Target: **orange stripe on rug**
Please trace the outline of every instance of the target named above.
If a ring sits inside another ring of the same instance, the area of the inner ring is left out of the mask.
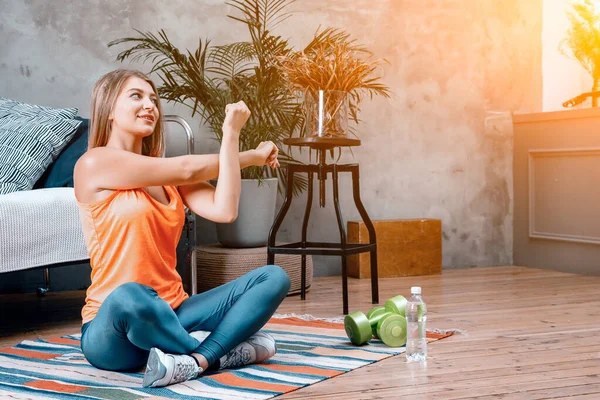
[[[246,379],[238,377],[232,374],[222,374],[210,376],[210,378],[222,384],[232,386],[277,392],[285,393],[294,390],[298,389],[298,386],[287,385],[283,384],[275,384]]]
[[[10,354],[24,357],[29,358],[33,358],[37,359],[48,360],[56,357],[61,356],[61,354],[57,354],[41,352],[21,349],[13,348],[0,348],[0,354]]]
[[[441,333],[429,331],[427,331],[426,334],[426,338],[429,339],[434,339],[430,341],[432,341],[439,340],[453,335],[454,333],[454,331],[449,331],[445,333]]]
[[[66,384],[61,383],[53,381],[45,380],[37,380],[25,383],[24,386],[32,387],[40,389],[48,390],[66,393],[75,393],[83,391],[90,389],[89,387],[76,385]]]
[[[343,371],[323,369],[314,367],[299,366],[295,366],[276,364],[260,364],[260,366],[266,368],[277,371],[286,372],[305,374],[322,376],[331,377],[337,376],[344,373]]]
[[[273,324],[282,325],[286,325],[299,326],[320,328],[339,329],[343,330],[344,328],[343,323],[337,323],[318,320],[313,320],[309,321],[294,317],[289,318],[271,318],[268,322]]]
[[[60,344],[76,345],[80,345],[81,341],[67,338],[51,338],[49,339],[45,339],[45,341],[49,343]]]

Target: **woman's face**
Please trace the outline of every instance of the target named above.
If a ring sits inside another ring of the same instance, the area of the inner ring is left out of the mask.
[[[112,121],[112,131],[116,129],[144,137],[148,136],[152,134],[159,118],[159,113],[157,104],[158,99],[151,85],[144,80],[137,77],[130,77],[125,83],[117,98],[112,112],[110,118]]]

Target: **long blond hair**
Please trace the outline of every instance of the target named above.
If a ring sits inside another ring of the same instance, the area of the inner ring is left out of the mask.
[[[97,82],[94,87],[92,97],[88,149],[104,146],[106,145],[111,133],[111,126],[109,117],[113,110],[118,96],[126,81],[131,77],[137,77],[144,80],[152,86],[154,92],[157,96],[157,101],[156,105],[159,112],[159,117],[156,123],[153,133],[142,140],[142,155],[157,157],[162,156],[164,145],[163,120],[162,109],[155,84],[143,73],[135,70],[117,69],[102,76]]]

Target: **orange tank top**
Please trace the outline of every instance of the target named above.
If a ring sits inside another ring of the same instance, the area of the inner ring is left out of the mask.
[[[169,303],[172,308],[178,307],[188,296],[183,289],[182,280],[176,269],[176,248],[181,235],[185,217],[183,202],[176,187],[164,186],[169,199],[169,204],[165,205],[155,199],[143,189],[117,190],[105,199],[88,204],[78,202],[84,236],[91,264],[91,284],[87,290],[86,303],[82,311],[83,323],[91,321],[96,315],[101,304],[114,289],[127,282],[137,282],[154,288],[160,297]]]

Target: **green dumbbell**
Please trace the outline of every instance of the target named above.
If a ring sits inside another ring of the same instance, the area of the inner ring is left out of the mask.
[[[399,315],[406,316],[406,306],[407,302],[406,298],[401,295],[396,296],[389,299],[385,302],[385,310]]]
[[[382,318],[393,315],[391,312],[387,312],[383,310],[385,312],[378,312],[369,319],[362,311],[357,311],[347,315],[344,319],[344,325],[346,333],[351,342],[356,345],[361,345],[367,343],[373,336],[373,330],[376,329],[377,325]]]
[[[371,325],[372,329],[372,335],[376,337],[378,337],[377,332],[377,323],[380,318],[380,315],[388,312],[384,306],[376,306],[371,309],[366,315],[366,316],[369,321],[374,320],[374,323]],[[378,318],[375,320],[376,316]]]
[[[398,314],[391,313],[387,316],[380,319],[377,325],[377,335],[387,346],[394,347],[400,347],[406,344],[407,336],[407,325],[405,317]]]
[[[386,311],[405,316],[405,312],[407,301],[401,294],[396,296],[389,299],[385,301],[385,306],[377,306],[372,308],[366,316],[370,319],[374,315],[378,313]]]
[[[406,329],[405,310],[407,301],[403,296],[399,295],[389,299],[385,302],[385,306],[378,306],[371,309],[366,316],[361,312],[355,312],[346,316],[344,322],[346,332],[352,343],[357,345],[361,345],[367,342],[374,336],[381,339],[387,345],[393,347],[398,347],[404,345],[406,341]],[[392,316],[396,316],[401,318],[389,318]]]
[[[376,310],[374,317],[370,319],[363,313],[359,311],[347,315],[344,320],[344,325],[346,333],[353,344],[360,345],[367,343],[373,336],[373,330],[375,329],[377,337],[381,339],[385,344],[391,347],[400,347],[406,343],[406,320],[404,316],[385,311]]]

